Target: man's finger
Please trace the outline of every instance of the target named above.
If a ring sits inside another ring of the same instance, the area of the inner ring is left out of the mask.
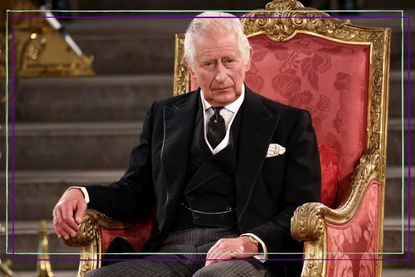
[[[55,219],[53,221],[53,226],[55,233],[59,239],[60,238],[61,238],[60,230],[58,228],[56,224]]]
[[[80,222],[81,223],[84,216],[86,212],[87,204],[81,201],[77,204],[75,215],[75,220],[78,225],[77,227],[79,227]]]
[[[74,215],[74,211],[75,207],[70,204],[63,204],[62,206],[61,204],[61,209],[60,209],[63,221],[68,225],[75,231],[78,229],[78,225],[75,221]]]
[[[222,261],[231,259],[236,257],[237,253],[237,252],[229,248],[222,247],[218,247],[213,251],[209,252],[206,258],[206,261],[205,266]]]
[[[229,240],[230,239],[219,239],[209,250],[207,254],[206,259],[205,266],[221,261],[218,259],[229,259],[227,256],[226,258],[224,254],[223,256],[224,251],[226,251]]]
[[[61,230],[62,236],[65,240],[69,239],[71,237],[75,237],[77,233],[77,232],[72,229],[71,227],[64,223],[60,225],[57,227]]]
[[[208,258],[207,259],[205,265],[205,266],[209,266],[208,265],[220,262],[227,260],[232,259],[232,258],[228,252],[228,254],[224,253],[222,253],[220,254],[214,255]]]
[[[61,209],[57,209],[56,214],[57,212],[56,220],[56,224],[55,224],[58,230],[58,235],[59,235],[65,239],[69,239],[70,237],[74,237],[76,234],[76,230],[75,230],[68,225],[63,218]]]

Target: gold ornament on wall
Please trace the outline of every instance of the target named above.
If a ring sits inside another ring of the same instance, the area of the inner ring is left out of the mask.
[[[10,10],[8,14],[8,25],[9,63],[11,62],[11,49],[14,48],[15,72],[15,77],[39,77],[62,76],[91,76],[96,74],[92,68],[93,57],[82,54],[73,44],[72,40],[67,39],[68,34],[63,34],[61,29],[55,29],[61,24],[47,11],[35,11],[31,12],[30,10],[40,10],[30,0],[1,0],[0,7],[2,11],[0,15],[1,22],[6,22],[6,10]],[[3,25],[0,28],[2,35],[0,39],[0,60],[3,61],[0,68],[0,75],[5,76],[5,60],[6,31]],[[29,10],[24,12],[13,12],[13,10]],[[57,25],[51,24],[52,20]]]

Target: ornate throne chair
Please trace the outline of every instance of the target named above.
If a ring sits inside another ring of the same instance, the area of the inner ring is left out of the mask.
[[[327,14],[310,8],[305,8],[297,0],[274,0],[266,5],[265,9],[245,14],[241,19],[253,49],[251,69],[246,76],[246,85],[254,91],[277,101],[308,110],[311,114],[319,145],[322,171],[322,203],[306,203],[297,209],[291,221],[291,233],[294,238],[304,242],[304,264],[302,276],[381,276],[383,240],[383,215],[385,184],[387,116],[389,69],[390,30],[386,28],[370,28],[352,25],[348,20],[343,21],[331,17]],[[138,251],[151,231],[151,219],[144,222],[125,224],[114,221],[95,211],[89,210],[76,238],[66,242],[71,246],[81,246],[81,258],[79,277],[101,265],[102,254],[114,236],[126,237]],[[183,35],[176,35],[174,95],[185,93],[197,87],[196,81],[191,79],[183,60]]]

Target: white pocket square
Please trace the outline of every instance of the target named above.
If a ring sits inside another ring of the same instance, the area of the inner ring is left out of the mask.
[[[272,157],[284,154],[286,149],[282,146],[278,144],[274,143],[273,143],[269,145],[267,153],[266,158],[271,157]]]

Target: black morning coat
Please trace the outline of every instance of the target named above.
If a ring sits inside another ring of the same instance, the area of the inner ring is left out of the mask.
[[[270,100],[255,93],[246,88],[244,101],[241,107],[241,116],[237,168],[235,173],[236,189],[236,215],[240,233],[253,233],[263,240],[269,253],[290,251],[302,252],[302,243],[294,242],[290,235],[290,220],[295,209],[303,203],[320,201],[320,186],[321,178],[319,154],[315,135],[311,122],[310,114],[306,111],[287,106]],[[120,180],[108,186],[93,185],[87,187],[90,198],[89,208],[96,209],[115,219],[123,220],[148,216],[155,210],[154,227],[152,237],[145,247],[143,251],[157,251],[157,245],[168,233],[174,219],[183,191],[189,151],[193,135],[194,123],[200,99],[200,89],[186,94],[155,102],[146,115],[140,142],[132,151],[128,169]],[[276,143],[286,148],[285,153],[272,157],[266,157],[269,145]],[[281,258],[281,256],[269,254],[269,258]]]

